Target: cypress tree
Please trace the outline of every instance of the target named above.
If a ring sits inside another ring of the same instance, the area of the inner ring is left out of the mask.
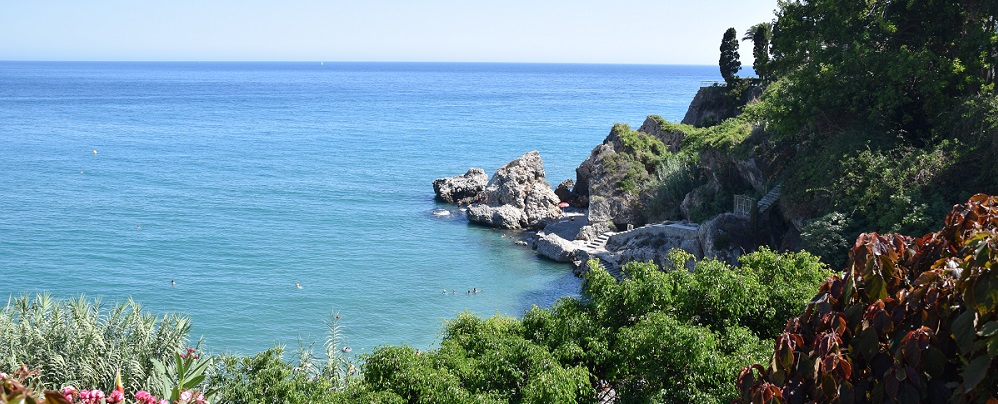
[[[738,52],[739,45],[737,37],[737,31],[733,28],[729,28],[724,34],[720,47],[720,57],[719,62],[720,72],[726,83],[731,84],[737,79],[736,73],[741,69],[740,56]]]

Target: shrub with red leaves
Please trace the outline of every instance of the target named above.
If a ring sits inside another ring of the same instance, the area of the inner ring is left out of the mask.
[[[757,364],[743,368],[736,380],[742,397],[735,402],[753,403],[854,402],[998,402],[998,283],[998,197],[977,194],[964,205],[956,205],[946,219],[944,229],[915,239],[906,236],[869,233],[860,235],[850,253],[849,265],[843,275],[828,278],[801,316],[789,320],[783,332],[775,341],[775,350],[767,367]]]

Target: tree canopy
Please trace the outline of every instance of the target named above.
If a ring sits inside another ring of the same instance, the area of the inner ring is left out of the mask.
[[[768,70],[783,81],[776,89],[774,100],[779,106],[771,120],[786,134],[793,135],[855,124],[874,127],[914,142],[928,142],[934,131],[961,104],[964,97],[994,93],[995,69],[998,62],[998,3],[991,0],[932,1],[920,0],[897,2],[882,0],[816,0],[810,1],[781,1],[773,31],[772,46],[773,59]]]

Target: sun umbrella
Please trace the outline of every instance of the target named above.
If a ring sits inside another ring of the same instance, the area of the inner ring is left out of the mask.
[[[565,202],[562,202],[558,204],[559,209],[560,208],[565,208],[570,206],[569,203]]]

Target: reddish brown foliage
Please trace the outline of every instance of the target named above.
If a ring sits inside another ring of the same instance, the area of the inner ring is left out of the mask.
[[[849,266],[843,275],[827,279],[801,316],[789,320],[783,333],[776,339],[774,353],[768,366],[755,365],[744,368],[737,379],[743,402],[761,403],[846,402],[973,402],[995,400],[998,392],[998,309],[998,198],[977,194],[964,205],[957,205],[947,217],[943,230],[915,239],[906,236],[869,233],[860,235],[850,253]]]

